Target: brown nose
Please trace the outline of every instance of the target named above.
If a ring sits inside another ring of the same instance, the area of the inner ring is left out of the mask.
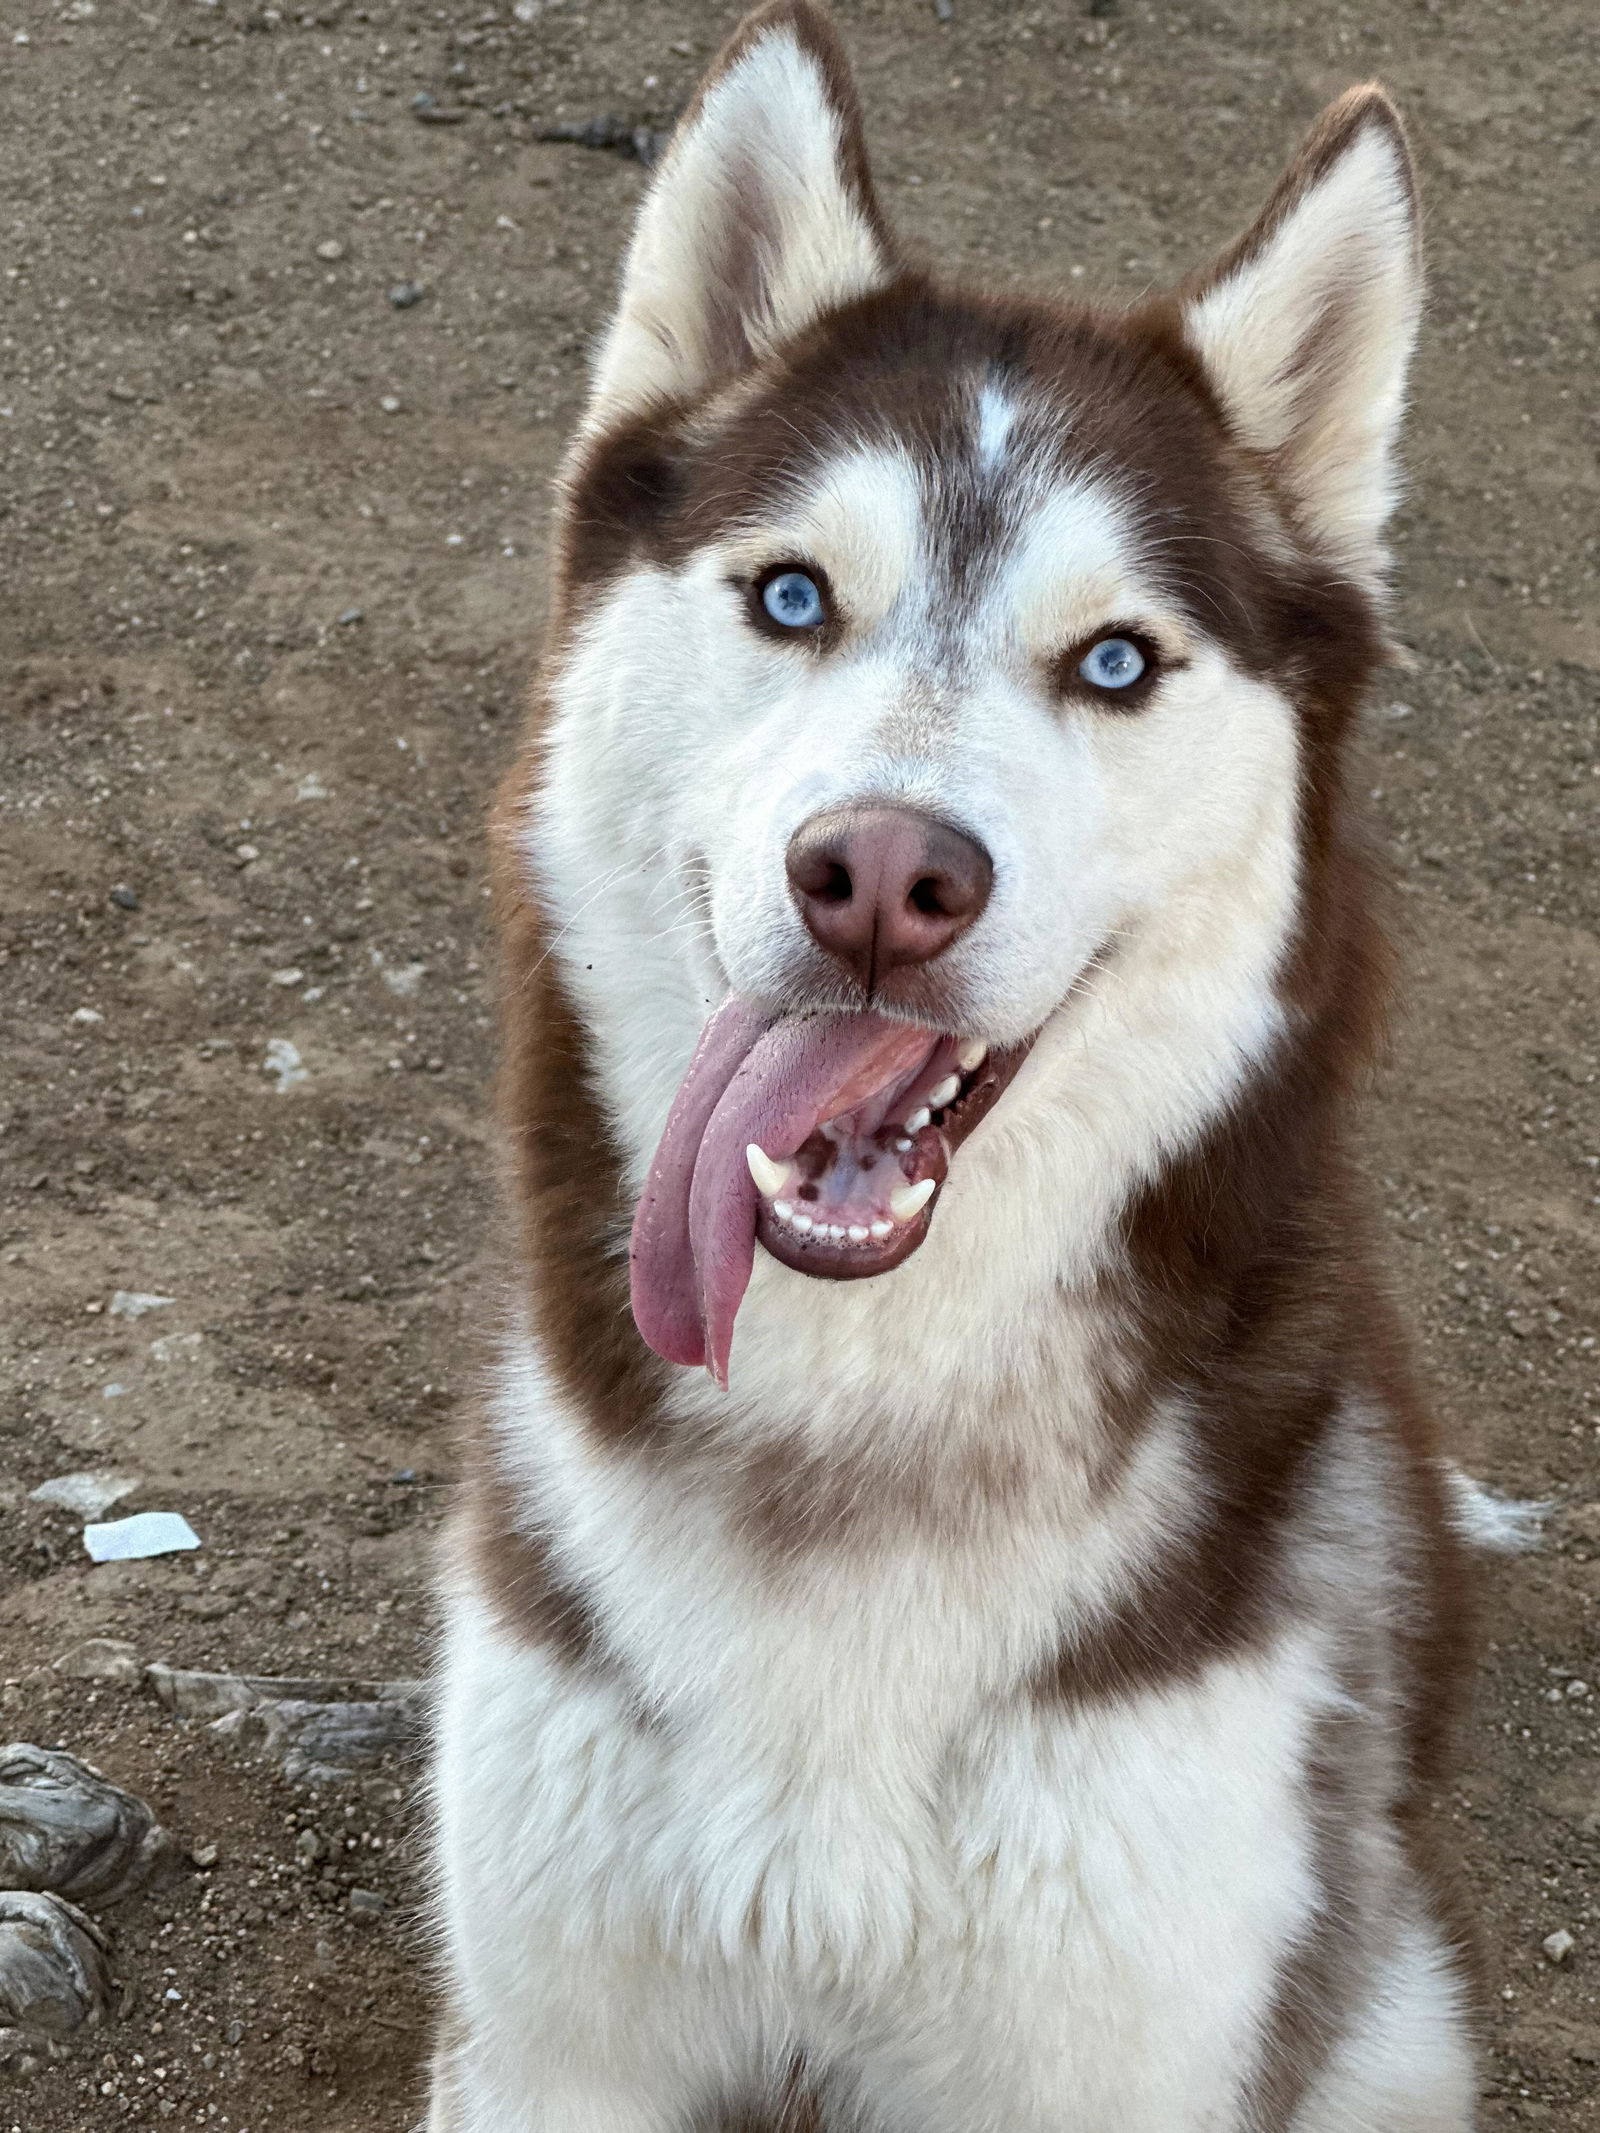
[[[791,891],[806,925],[817,944],[854,974],[869,995],[892,969],[933,961],[982,914],[991,892],[993,869],[990,856],[973,838],[929,815],[899,806],[845,806],[813,816],[791,838],[786,861]]]

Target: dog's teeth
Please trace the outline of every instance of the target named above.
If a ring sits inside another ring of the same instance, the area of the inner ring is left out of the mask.
[[[887,1221],[879,1220],[870,1225],[870,1234],[872,1238],[880,1240],[889,1236],[892,1232],[893,1224]]]
[[[957,1054],[957,1062],[963,1073],[971,1073],[983,1062],[987,1055],[988,1047],[982,1040],[971,1040],[960,1048]]]
[[[827,1234],[830,1240],[836,1242],[844,1240],[847,1233],[845,1227],[841,1225],[830,1225],[827,1229]]]
[[[896,1141],[895,1146],[897,1152],[903,1154],[910,1151],[913,1145],[911,1139],[902,1137]]]
[[[782,1192],[788,1182],[790,1171],[788,1165],[775,1162],[756,1143],[747,1145],[746,1155],[750,1173],[759,1192],[769,1199]]]
[[[931,1109],[941,1109],[948,1105],[959,1092],[960,1081],[958,1076],[951,1075],[939,1083],[928,1095],[928,1103]]]
[[[813,1228],[813,1218],[803,1213],[798,1213],[793,1216],[793,1225],[796,1230],[802,1233],[809,1233]]]
[[[794,1211],[791,1203],[779,1200],[774,1203],[773,1212],[780,1219],[786,1222],[792,1219]]]
[[[927,1204],[936,1189],[936,1180],[926,1178],[916,1183],[899,1186],[892,1191],[889,1201],[890,1212],[898,1222],[906,1223],[912,1220]]]
[[[919,1132],[930,1123],[931,1112],[923,1106],[905,1120],[905,1130],[907,1134],[914,1135]]]
[[[870,1233],[868,1227],[856,1225],[851,1225],[848,1230],[848,1235],[851,1241],[858,1242],[866,1241]]]

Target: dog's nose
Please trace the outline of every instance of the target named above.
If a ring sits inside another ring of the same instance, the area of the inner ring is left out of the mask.
[[[928,963],[945,951],[982,914],[992,889],[993,867],[989,854],[970,836],[930,815],[902,806],[844,806],[815,815],[796,831],[789,844],[786,863],[791,892],[806,925],[818,945],[856,976],[869,996],[888,973],[899,967]]]

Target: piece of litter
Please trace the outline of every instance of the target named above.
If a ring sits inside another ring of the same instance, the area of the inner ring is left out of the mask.
[[[113,1317],[135,1319],[155,1310],[169,1307],[176,1301],[172,1297],[150,1292],[131,1292],[119,1290],[113,1294],[109,1308],[109,1315]]]
[[[71,1019],[75,1023],[85,1025],[98,1025],[104,1022],[104,1014],[85,1006],[74,1011]]]
[[[73,1512],[85,1518],[95,1518],[139,1487],[138,1477],[113,1472],[84,1470],[71,1472],[47,1480],[28,1492],[30,1500]]]
[[[278,1093],[282,1094],[308,1077],[297,1048],[286,1039],[272,1038],[267,1045],[262,1071],[276,1080]]]
[[[83,1536],[85,1548],[92,1560],[97,1563],[143,1559],[200,1547],[201,1541],[182,1514],[150,1510],[113,1522],[85,1525]]]

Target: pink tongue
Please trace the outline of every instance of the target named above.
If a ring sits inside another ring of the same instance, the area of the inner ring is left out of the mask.
[[[758,1198],[744,1152],[753,1141],[779,1162],[794,1155],[820,1123],[854,1107],[893,1080],[910,1073],[928,1054],[935,1033],[867,1014],[775,1021],[732,997],[710,1019],[673,1105],[636,1213],[630,1254],[632,1306],[637,1328],[650,1347],[671,1362],[707,1366],[725,1387],[734,1322],[753,1267]]]

